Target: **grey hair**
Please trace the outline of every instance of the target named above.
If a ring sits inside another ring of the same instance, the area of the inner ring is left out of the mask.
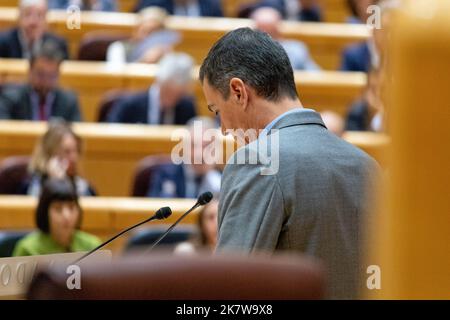
[[[183,53],[168,53],[161,59],[158,65],[158,69],[156,74],[156,78],[159,83],[169,82],[175,82],[180,85],[189,84],[192,80],[192,76],[194,64],[192,57],[187,54]]]
[[[44,4],[47,8],[47,0],[20,0],[19,4],[19,8],[23,8],[35,5],[37,5]]]

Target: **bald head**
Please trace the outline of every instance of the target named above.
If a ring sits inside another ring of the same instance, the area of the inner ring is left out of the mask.
[[[263,7],[254,11],[251,17],[255,24],[256,29],[267,33],[274,39],[279,39],[279,26],[282,20],[282,16],[276,9],[269,7]]]
[[[18,23],[23,35],[28,43],[30,45],[42,37],[45,31],[46,27],[47,0],[21,0],[19,4],[19,18]]]
[[[36,6],[41,6],[47,8],[47,1],[45,0],[20,0],[19,4],[19,8],[22,9],[27,7]]]

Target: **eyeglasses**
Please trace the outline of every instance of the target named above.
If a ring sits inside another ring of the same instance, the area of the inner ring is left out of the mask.
[[[219,113],[219,111],[218,111],[216,106],[212,104],[210,104],[207,106],[209,111],[213,113],[217,116]]]

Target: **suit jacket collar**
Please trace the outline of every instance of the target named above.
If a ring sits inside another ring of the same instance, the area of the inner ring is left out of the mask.
[[[33,107],[31,99],[31,94],[33,90],[30,85],[31,84],[26,84],[23,88],[23,99],[26,99],[26,103],[23,104],[27,106],[25,111],[29,119],[33,119],[34,111],[33,112]],[[54,115],[59,113],[58,107],[64,107],[60,105],[61,104],[56,101],[59,97],[59,92],[58,88],[57,88],[52,91],[53,96],[52,103],[50,107],[50,117]]]
[[[284,117],[279,120],[273,125],[272,129],[277,129],[279,130],[288,127],[300,125],[318,125],[323,126],[325,129],[326,127],[319,113],[311,109],[304,109],[300,112],[296,112],[288,114]]]

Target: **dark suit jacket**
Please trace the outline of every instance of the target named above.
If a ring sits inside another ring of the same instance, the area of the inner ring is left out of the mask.
[[[368,106],[367,102],[363,100],[359,100],[351,106],[349,113],[347,114],[346,123],[346,131],[366,131],[370,130],[370,123]]]
[[[31,89],[29,85],[24,85],[4,90],[2,98],[0,100],[0,119],[25,120],[33,120],[33,114],[30,96],[31,94]],[[51,113],[50,117],[61,118],[69,122],[76,121],[81,121],[81,115],[77,98],[73,93],[58,88],[55,92],[55,98],[51,107]]]
[[[148,91],[129,96],[128,96],[120,100],[114,105],[108,118],[108,122],[127,123],[131,124],[136,123],[140,123],[144,124],[148,123],[149,99]],[[179,103],[175,106],[174,125],[184,125],[192,118],[196,116],[196,112],[193,99],[189,97],[185,97],[179,101]]]
[[[222,17],[223,15],[221,4],[220,0],[199,0],[198,3],[199,3],[200,11],[201,16],[218,17]],[[156,6],[164,8],[169,14],[174,15],[174,4],[173,0],[140,0],[137,5],[135,9],[136,12],[144,8],[151,6]]]
[[[179,165],[168,163],[156,167],[152,175],[149,187],[148,194],[149,197],[184,198],[186,197],[186,188],[184,168],[183,165]],[[175,186],[174,193],[169,193],[163,188],[163,184],[168,182],[171,183]]]
[[[279,11],[281,15],[285,18],[287,17],[287,10],[285,0],[262,0],[255,3],[241,5],[238,13],[238,17],[243,18],[249,18],[254,11],[260,8],[265,7],[271,7]],[[322,20],[320,8],[316,6],[309,9],[302,9],[298,15],[298,21],[319,22]]]
[[[19,38],[18,28],[14,28],[4,32],[0,34],[0,57],[7,58],[24,58],[23,56],[22,47]],[[45,33],[43,37],[43,41],[53,41],[57,44],[64,56],[64,60],[69,58],[67,44],[64,39],[54,35],[50,33]]]
[[[342,57],[342,61],[341,70],[343,71],[368,72],[370,68],[371,60],[368,44],[365,42],[358,44],[352,45],[345,49]]]

